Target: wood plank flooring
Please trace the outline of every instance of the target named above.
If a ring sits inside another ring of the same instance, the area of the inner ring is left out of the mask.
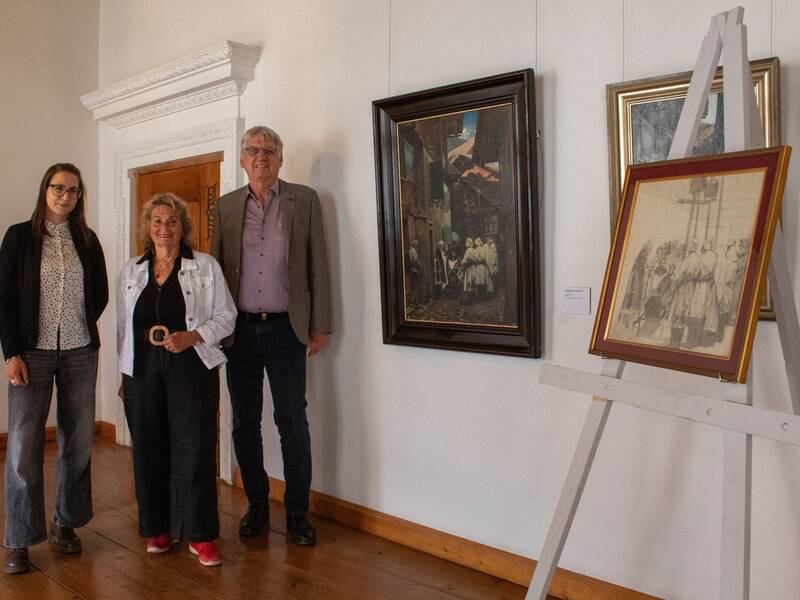
[[[238,538],[238,520],[247,508],[243,491],[223,484],[219,485],[220,548],[224,561],[222,567],[202,567],[183,542],[164,555],[150,555],[145,552],[145,541],[138,536],[130,450],[98,438],[93,457],[93,489],[95,518],[78,532],[84,545],[82,555],[65,557],[44,543],[30,548],[33,571],[22,575],[0,574],[0,599],[190,599],[207,600],[260,598],[302,600],[366,599],[373,600],[477,600],[524,599],[525,588],[314,516],[319,542],[314,548],[300,548],[286,543],[283,505],[271,503],[270,534],[249,540]],[[52,510],[53,480],[56,446],[48,443],[46,454],[46,500],[48,511]]]

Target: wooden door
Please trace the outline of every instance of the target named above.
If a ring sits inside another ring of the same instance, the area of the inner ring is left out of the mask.
[[[209,252],[213,226],[211,214],[219,196],[220,180],[220,164],[223,159],[223,152],[217,152],[200,156],[132,169],[129,173],[132,183],[133,191],[132,196],[135,200],[131,222],[134,255],[140,255],[144,252],[140,232],[140,218],[143,206],[156,193],[172,192],[185,201],[194,228],[194,241],[193,248],[202,252]]]

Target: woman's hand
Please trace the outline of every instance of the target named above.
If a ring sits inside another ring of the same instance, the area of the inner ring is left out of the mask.
[[[27,366],[20,356],[16,356],[7,361],[7,375],[10,383],[16,387],[25,387],[28,383],[28,373]]]
[[[168,335],[165,339],[165,348],[172,353],[179,353],[195,345],[204,343],[202,336],[196,331],[178,331]]]

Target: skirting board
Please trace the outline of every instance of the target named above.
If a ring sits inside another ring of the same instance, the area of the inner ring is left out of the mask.
[[[530,584],[537,561],[449,534],[389,515],[312,490],[309,501],[311,512],[336,522],[421,551],[526,587]],[[659,600],[658,598],[583,575],[559,568],[554,577],[549,594],[563,600]],[[285,482],[270,477],[270,499],[282,502],[285,489]],[[234,473],[234,484],[238,487],[243,487],[239,469]]]
[[[115,424],[107,422],[101,421],[96,422],[96,428],[95,435],[103,440],[112,442],[116,443],[116,428]]]
[[[107,422],[99,421],[95,423],[95,436],[108,441],[115,442],[115,425]],[[45,439],[46,443],[56,442],[56,427],[47,427],[45,431]],[[0,450],[5,450],[7,446],[7,442],[8,434],[3,432],[0,436]]]

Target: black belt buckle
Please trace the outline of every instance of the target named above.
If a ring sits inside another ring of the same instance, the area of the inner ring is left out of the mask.
[[[274,321],[288,318],[288,312],[283,312],[278,313],[272,312],[257,313],[245,312],[243,311],[238,313],[238,318],[249,321]]]
[[[165,341],[166,336],[169,335],[169,330],[166,326],[160,325],[156,325],[151,327],[149,331],[149,336],[148,338],[150,343],[155,346],[164,346],[166,342]]]

